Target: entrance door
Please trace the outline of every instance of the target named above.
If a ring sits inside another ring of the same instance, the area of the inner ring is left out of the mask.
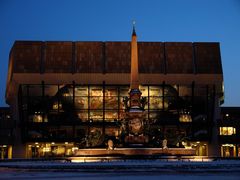
[[[221,148],[221,156],[224,157],[235,157],[236,155],[236,147],[234,145],[230,144],[228,145],[222,145]]]

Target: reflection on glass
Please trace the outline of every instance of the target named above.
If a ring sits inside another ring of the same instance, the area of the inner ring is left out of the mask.
[[[148,96],[148,86],[140,86],[140,90],[142,94],[142,96]]]
[[[91,87],[90,90],[90,96],[103,96],[103,92],[102,88],[98,87]]]
[[[52,108],[54,110],[62,109],[62,104],[60,102],[58,105],[58,102],[54,102]]]
[[[190,86],[179,86],[179,96],[191,96],[192,92],[192,87]]]
[[[120,96],[129,96],[129,87],[120,87]]]
[[[155,112],[150,112],[149,114],[149,118],[152,119],[157,119],[159,115],[159,113]]]
[[[58,86],[56,85],[45,85],[44,88],[45,88],[44,91],[45,96],[50,96],[51,97],[56,95],[58,90]]]
[[[124,98],[125,97],[120,97],[120,105],[119,109],[125,109],[126,108],[124,104],[124,100],[123,102]]]
[[[102,109],[103,107],[103,97],[90,97],[90,109]]]
[[[105,108],[108,109],[118,109],[118,97],[110,96],[106,96],[105,99]]]
[[[79,111],[78,113],[77,111],[78,118],[82,120],[83,121],[89,120],[88,119],[88,111]]]
[[[119,129],[118,128],[110,127],[109,128],[105,128],[105,134],[109,136],[113,136],[117,137],[119,134]]]
[[[75,96],[88,96],[88,87],[86,86],[76,86],[75,89]]]
[[[154,86],[150,86],[149,89],[149,96],[162,96],[163,94],[162,87]]]
[[[182,122],[192,122],[192,119],[190,111],[186,109],[184,109],[180,111],[179,117],[179,121]]]
[[[120,110],[119,113],[119,117],[120,121],[122,119],[124,119],[125,115],[125,110]]]
[[[33,116],[33,122],[43,122],[43,120],[42,115],[36,115],[38,114],[34,115]]]
[[[180,114],[179,119],[180,122],[192,122],[192,120],[191,115],[187,114]]]
[[[75,97],[75,105],[76,109],[87,109],[88,107],[88,97]]]
[[[148,108],[148,96],[143,96],[141,97],[146,99],[146,103],[144,107],[144,110],[147,110]]]
[[[150,97],[149,106],[150,109],[162,109],[163,108],[162,99],[161,97]]]
[[[118,95],[118,91],[117,87],[106,87],[105,91],[105,95],[106,97],[111,96],[117,96]]]
[[[108,121],[113,121],[118,119],[118,112],[116,111],[105,111],[105,117],[106,121],[110,120]]]
[[[103,118],[103,112],[101,111],[90,111],[90,120],[93,119],[93,120],[97,120],[101,121]]]

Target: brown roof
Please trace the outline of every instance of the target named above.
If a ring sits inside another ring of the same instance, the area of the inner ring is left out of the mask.
[[[13,46],[11,53],[11,57],[13,62],[13,73],[130,73],[130,50],[131,52],[130,42],[63,42],[59,41],[53,42],[31,41],[16,41]],[[219,43],[207,43],[175,42],[138,42],[139,64],[139,73],[149,73],[154,74],[158,73],[171,74],[222,74],[222,69],[220,53]]]

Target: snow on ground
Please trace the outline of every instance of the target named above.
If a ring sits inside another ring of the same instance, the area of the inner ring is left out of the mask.
[[[132,161],[97,162],[79,163],[48,161],[16,161],[0,162],[0,179],[45,179],[59,179],[64,180],[73,179],[82,179],[91,180],[95,179],[100,180],[117,179],[115,180],[130,179],[135,179],[144,180],[153,179],[170,180],[174,179],[181,180],[185,179],[188,180],[225,180],[240,180],[240,161],[236,160],[226,160],[203,162],[190,162],[174,161],[170,162],[154,160],[130,160]]]
[[[14,171],[6,171],[4,172],[0,171],[1,172],[0,179],[7,179],[22,180],[33,179],[46,180],[50,179],[73,180],[77,180],[81,179],[88,180],[110,180],[108,179],[123,180],[135,179],[140,180],[151,180],[149,179],[158,180],[212,180],[239,180],[240,178],[239,174],[210,173],[193,174],[173,173],[167,173],[169,174],[161,173],[145,173],[144,171],[136,173],[137,172],[129,173],[119,173],[115,172],[109,173],[96,173],[62,172],[30,172],[22,170],[18,172]]]

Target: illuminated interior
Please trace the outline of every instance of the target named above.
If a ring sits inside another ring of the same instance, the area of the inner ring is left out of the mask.
[[[74,144],[69,142],[59,143],[55,142],[47,143],[40,142],[37,142],[33,143],[28,143],[27,146],[27,153],[29,158],[40,157],[61,157],[72,156],[75,150],[78,150],[78,148],[74,146]]]
[[[37,142],[40,144],[30,143],[28,149],[31,155],[28,156],[57,156],[61,154],[67,156],[71,154],[70,148],[93,148],[106,147],[106,143],[110,138],[113,142],[115,147],[128,147],[124,138],[126,134],[122,127],[122,122],[124,121],[127,104],[123,99],[129,96],[129,86],[123,85],[80,85],[76,84],[56,85],[40,84],[42,85],[21,85],[19,96],[21,110],[21,120],[25,125],[23,131],[23,139],[26,143],[31,142]],[[148,142],[142,146],[147,147],[162,147],[162,142],[165,137],[169,147],[184,148],[191,148],[195,145],[189,142],[196,142],[195,138],[206,142],[209,135],[208,120],[211,113],[211,105],[206,108],[205,104],[208,104],[212,97],[210,93],[204,93],[210,91],[212,87],[206,86],[196,86],[194,92],[194,98],[192,86],[172,85],[163,84],[158,86],[146,85],[141,85],[140,89],[142,93],[142,97],[146,99],[144,106],[145,115],[144,116],[145,127],[142,133],[148,137]],[[198,153],[205,155],[204,144],[201,144],[202,148]],[[72,142],[67,145],[63,142]],[[195,143],[199,150],[200,145]],[[51,142],[58,142],[53,145]],[[201,122],[201,127],[197,124]],[[182,142],[187,143],[184,146]]]
[[[232,144],[222,144],[221,147],[221,156],[224,157],[236,157],[236,145]]]
[[[232,127],[220,127],[220,135],[232,135],[236,134],[236,128]]]

